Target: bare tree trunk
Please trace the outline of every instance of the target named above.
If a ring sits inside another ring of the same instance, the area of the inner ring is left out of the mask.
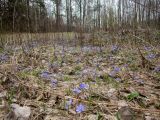
[[[79,5],[80,9],[80,28],[82,24],[81,20],[82,22],[82,0],[80,0],[79,3],[80,7]]]
[[[60,29],[60,8],[61,0],[56,0],[56,26],[58,32]]]
[[[101,23],[101,4],[99,0],[97,0],[98,9],[97,13],[98,11],[97,17],[98,15],[98,29],[100,29]]]
[[[16,0],[14,4],[13,19],[12,32],[14,32],[15,28],[15,19],[16,7],[18,0]]]
[[[84,0],[83,11],[83,28],[85,26],[85,22],[86,12],[86,0]]]
[[[29,34],[30,32],[30,15],[29,17],[30,13],[30,12],[29,8],[30,10],[29,5],[29,0],[26,1],[27,7],[27,19],[28,23],[27,26]]]
[[[69,5],[68,0],[66,0],[66,10],[67,22],[67,32],[69,32],[69,24],[70,26],[69,21],[70,21],[69,16],[70,16],[69,13],[70,12],[69,9]]]
[[[121,25],[121,0],[119,0],[118,3],[118,23],[120,27]]]
[[[70,24],[69,27],[70,25],[70,30],[72,30],[72,24],[73,20],[72,15],[72,0],[70,0],[70,4],[69,2],[70,6],[69,4],[70,8]]]

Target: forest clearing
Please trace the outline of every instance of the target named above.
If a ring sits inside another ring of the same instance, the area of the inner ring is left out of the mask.
[[[159,0],[68,0],[6,0],[2,0],[0,3],[1,6],[0,11],[0,120],[160,120],[160,4]]]

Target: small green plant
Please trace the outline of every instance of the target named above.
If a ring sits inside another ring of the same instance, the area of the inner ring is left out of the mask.
[[[133,92],[131,93],[127,96],[127,100],[130,101],[131,101],[139,97],[139,93],[137,92]]]
[[[12,88],[8,91],[7,96],[7,101],[10,106],[13,102],[14,96],[16,92],[14,88]]]
[[[77,67],[76,65],[75,69],[74,67],[75,71],[80,71],[81,70],[81,66],[78,65]]]
[[[160,103],[155,103],[155,107],[156,109],[160,109]]]
[[[33,70],[28,74],[38,77],[39,73],[40,75],[41,70],[35,70],[37,69]]]
[[[20,78],[25,79],[27,78],[28,73],[26,72],[19,72],[18,75]]]
[[[65,81],[70,81],[72,79],[67,75],[65,75],[63,79]]]
[[[70,88],[68,89],[66,89],[65,92],[67,95],[71,95],[72,92]]]
[[[0,52],[1,54],[4,50],[4,49],[0,47]]]
[[[27,71],[23,71],[18,73],[19,77],[23,78],[24,79],[25,79],[30,75],[37,77],[38,77],[38,76],[41,71],[41,70],[34,69],[36,70]]]
[[[69,74],[70,75],[74,75],[79,73],[81,69],[81,66],[79,65],[77,66],[70,71]]]
[[[98,112],[97,113],[97,120],[103,120],[103,116]]]
[[[111,84],[114,88],[118,88],[119,87],[119,83],[113,78],[107,75],[104,75],[103,77],[104,81],[108,84]]]

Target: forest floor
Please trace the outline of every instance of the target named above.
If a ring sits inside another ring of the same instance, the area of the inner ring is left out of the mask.
[[[140,48],[142,53],[148,62],[146,63],[144,68],[141,57],[137,49],[132,49],[124,46],[110,45],[102,48],[90,46],[86,46],[82,48],[78,47],[64,47],[57,45],[55,51],[52,45],[41,46],[43,45],[31,49],[33,50],[27,49],[15,48],[14,52],[10,50],[1,50],[0,57],[0,119],[15,120],[19,117],[23,120],[27,119],[36,120],[117,120],[115,119],[124,120],[160,120],[160,48],[145,46]]]

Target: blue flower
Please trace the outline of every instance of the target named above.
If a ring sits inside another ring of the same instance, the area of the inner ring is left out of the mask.
[[[119,78],[114,79],[119,82],[122,80]]]
[[[118,50],[118,46],[116,45],[112,45],[111,50],[113,51],[117,51]]]
[[[82,104],[78,104],[80,105],[76,106],[76,112],[79,113],[86,111],[85,110],[85,106]]]
[[[57,86],[57,82],[59,81],[52,79],[51,82],[52,87],[56,87]]]
[[[73,100],[70,98],[67,102],[66,100],[65,109],[67,109],[67,111],[72,104]]]
[[[157,55],[150,53],[152,54],[150,54],[145,57],[149,60],[151,60],[155,58],[156,56]]]
[[[116,72],[120,72],[121,69],[118,67],[114,67],[114,71]]]
[[[118,72],[120,72],[121,69],[118,67],[114,67],[113,72],[112,70],[109,74],[109,76],[114,77],[115,77]]]
[[[81,90],[78,88],[74,88],[73,91],[76,95],[77,94],[81,93]]]
[[[160,72],[160,66],[158,66],[154,68],[155,73],[156,72]]]
[[[82,83],[79,85],[80,90],[81,89],[88,89],[88,84]]]
[[[146,46],[143,48],[147,51],[151,51],[152,49],[152,47]]]
[[[46,71],[45,71],[43,72],[42,72],[40,76],[43,78],[49,78],[50,73]]]
[[[113,45],[111,48],[112,55],[113,54],[115,54],[119,49],[117,45]]]
[[[3,55],[0,55],[0,61],[4,62],[9,60],[9,56],[5,54],[1,54]]]

